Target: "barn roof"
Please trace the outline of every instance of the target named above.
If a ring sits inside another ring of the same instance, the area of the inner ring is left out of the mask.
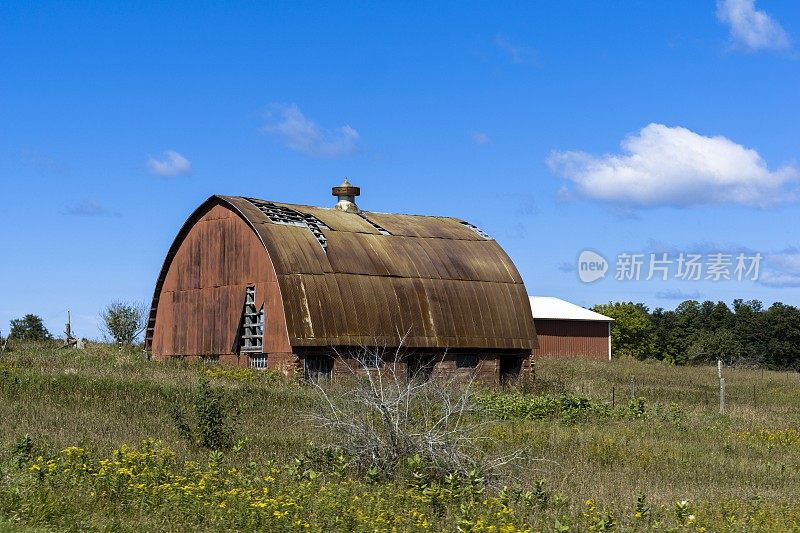
[[[529,302],[522,279],[511,260],[497,243],[474,226],[455,218],[393,214],[363,211],[356,213],[332,209],[274,202],[242,197],[214,196],[208,202],[225,204],[239,213],[260,237],[274,264],[284,304],[290,341],[293,346],[396,345],[398,337],[406,334],[405,345],[410,347],[532,349],[537,343]]]
[[[595,312],[555,297],[530,296],[530,300],[533,314],[536,319],[545,319],[568,320],[612,322],[613,319],[604,315]]]

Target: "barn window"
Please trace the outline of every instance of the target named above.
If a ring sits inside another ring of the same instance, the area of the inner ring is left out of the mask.
[[[239,336],[239,351],[247,353],[261,353],[263,348],[264,309],[262,305],[260,309],[256,309],[255,298],[255,286],[248,286],[246,289],[244,306]]]
[[[317,381],[330,378],[332,373],[334,360],[329,354],[307,354],[304,359],[305,378],[311,381]]]
[[[473,354],[458,354],[456,357],[456,364],[457,368],[476,368],[478,364],[478,356]]]
[[[382,354],[375,350],[365,350],[356,357],[362,367],[369,369],[375,368],[379,368],[383,366],[383,361]]]
[[[408,356],[406,361],[407,367],[407,377],[409,380],[428,381],[431,377],[436,363],[437,357],[431,354],[414,354]]]
[[[267,369],[267,358],[268,360],[267,354],[252,354],[249,356],[250,360],[250,368],[255,369],[262,370]]]

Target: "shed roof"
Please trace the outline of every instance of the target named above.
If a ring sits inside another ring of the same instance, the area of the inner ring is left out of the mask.
[[[614,319],[595,312],[555,297],[535,296],[530,296],[530,300],[533,314],[535,319],[554,319],[563,320],[596,321],[610,322]]]
[[[285,311],[290,343],[295,346],[379,345],[394,346],[402,335],[407,347],[533,349],[536,345],[536,336],[529,303],[522,279],[512,261],[497,243],[473,226],[456,218],[363,212],[355,213],[332,209],[229,196],[213,196],[196,211],[180,232],[185,234],[195,215],[216,204],[222,204],[234,210],[255,230],[270,256],[276,271]]]

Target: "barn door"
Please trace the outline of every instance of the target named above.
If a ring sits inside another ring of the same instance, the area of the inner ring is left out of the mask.
[[[436,361],[436,356],[429,354],[412,354],[407,357],[407,376],[408,380],[428,381],[431,377]]]
[[[499,355],[500,363],[500,383],[503,384],[508,383],[516,379],[520,376],[522,367],[523,357],[519,355]]]
[[[304,362],[305,378],[312,381],[317,381],[321,379],[327,379],[331,377],[334,362],[332,356],[324,353],[316,353],[314,354],[307,354],[304,358]]]

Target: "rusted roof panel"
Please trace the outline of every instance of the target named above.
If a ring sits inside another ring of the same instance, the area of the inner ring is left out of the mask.
[[[373,227],[370,223],[359,216],[353,216],[353,213],[347,213],[339,210],[308,206],[276,203],[276,205],[280,205],[291,208],[304,213],[311,214],[321,221],[332,230],[336,231],[347,232],[373,234],[379,234],[379,231]]]
[[[388,214],[368,212],[362,214],[391,234],[386,236],[360,215],[332,209],[279,203],[272,203],[314,217],[329,229],[322,229],[326,242],[324,247],[309,228],[273,222],[246,198],[222,197],[256,230],[272,259],[281,289],[290,341],[293,346],[367,345],[377,343],[391,346],[402,335],[407,334],[406,346],[420,348],[447,348],[532,349],[537,343],[527,294],[518,272],[510,259],[494,240],[485,238],[454,218]]]
[[[297,302],[287,310],[287,325],[293,334],[292,344],[299,346],[379,344],[392,346],[401,335],[408,334],[407,347],[466,348],[511,348],[528,349],[532,344],[533,327],[521,323],[516,316],[517,307],[512,299],[526,294],[509,287],[500,287],[488,282],[465,282],[454,280],[424,280],[416,278],[388,278],[347,274],[281,276],[282,293],[285,302]],[[476,292],[483,301],[471,301]]]
[[[364,212],[365,216],[377,223],[393,235],[450,239],[477,240],[483,239],[456,219],[448,217],[441,217],[412,215],[392,214],[373,212]]]

